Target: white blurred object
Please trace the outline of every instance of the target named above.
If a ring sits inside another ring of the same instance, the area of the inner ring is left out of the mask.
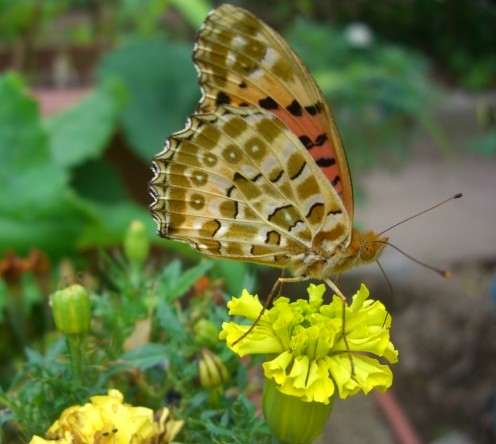
[[[345,37],[349,44],[351,46],[355,48],[365,48],[371,45],[374,38],[373,31],[366,23],[362,22],[354,22],[349,24],[345,30]]]

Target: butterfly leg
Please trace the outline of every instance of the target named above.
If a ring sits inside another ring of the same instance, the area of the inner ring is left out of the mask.
[[[300,282],[306,279],[305,278],[299,277],[284,277],[284,270],[282,270],[281,276],[276,281],[273,287],[267,297],[263,307],[258,316],[254,322],[250,327],[241,337],[234,341],[232,345],[236,344],[243,339],[252,331],[259,321],[272,300],[277,299],[280,295],[282,288],[283,283],[292,282]],[[273,297],[277,290],[277,296]]]
[[[335,293],[342,301],[343,305],[342,316],[342,334],[346,349],[348,353],[350,363],[351,371],[351,375],[354,376],[355,374],[354,364],[352,354],[348,342],[346,335],[345,325],[346,318],[345,314],[346,302],[346,298],[333,281],[329,279],[326,279],[325,282]]]

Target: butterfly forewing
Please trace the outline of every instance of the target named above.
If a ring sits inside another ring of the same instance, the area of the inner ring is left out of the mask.
[[[164,151],[155,158],[155,176],[151,184],[155,199],[151,209],[158,223],[161,235],[189,243],[200,253],[228,259],[247,261],[297,269],[302,260],[311,254],[316,234],[334,232],[334,236],[328,238],[332,248],[347,240],[350,222],[339,197],[296,137],[279,119],[261,108],[220,106],[214,112],[192,115],[187,129],[168,138]]]
[[[262,107],[280,118],[298,138],[340,196],[350,219],[353,219],[353,201],[351,181],[345,154],[340,136],[331,113],[319,88],[300,58],[296,55],[279,34],[248,12],[230,5],[224,5],[211,12],[198,35],[193,57],[199,71],[199,78],[204,94],[199,106],[199,112],[210,112],[222,104]]]

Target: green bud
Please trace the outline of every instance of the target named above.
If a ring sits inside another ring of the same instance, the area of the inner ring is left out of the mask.
[[[205,388],[213,388],[222,385],[227,380],[228,372],[220,358],[209,350],[205,348],[201,350],[201,357],[198,362],[198,368],[200,385]]]
[[[264,382],[262,407],[265,418],[273,435],[280,441],[289,444],[310,444],[322,433],[333,407],[334,401],[334,395],[330,400],[328,405],[317,402],[304,402],[298,397],[287,395],[280,392],[274,380],[265,378]]]
[[[85,333],[89,330],[91,320],[90,305],[90,301],[88,293],[86,289],[80,285],[75,284],[52,294],[51,299],[52,311],[57,329],[68,335]]]
[[[214,347],[219,341],[219,330],[217,326],[212,322],[206,319],[201,319],[194,324],[195,342],[201,346]]]
[[[124,239],[124,245],[123,245],[125,254],[130,261],[143,262],[148,257],[150,246],[148,235],[145,225],[140,221],[136,220],[131,223]]]

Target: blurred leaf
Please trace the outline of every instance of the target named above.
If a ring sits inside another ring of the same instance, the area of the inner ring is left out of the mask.
[[[191,59],[192,46],[169,42],[161,38],[147,40],[133,41],[117,51],[106,55],[102,62],[99,74],[101,79],[111,76],[120,78],[128,89],[129,95],[129,104],[125,109],[122,116],[122,124],[128,141],[139,156],[147,161],[162,148],[165,137],[181,128],[184,128],[187,115],[193,112],[199,96],[195,72]]]
[[[117,125],[117,120],[124,101],[125,89],[119,82],[114,80],[105,82],[75,106],[67,111],[54,115],[47,120],[45,127],[50,138],[50,148],[53,158],[57,164],[63,167],[73,167],[87,160],[100,156]]]
[[[157,305],[156,313],[159,324],[170,336],[174,337],[174,340],[186,339],[186,331],[178,316],[176,307],[170,305],[166,302],[162,300]]]
[[[34,246],[50,253],[60,254],[68,249],[72,249],[84,224],[88,219],[87,207],[68,188],[68,173],[51,159],[47,137],[43,130],[38,112],[37,103],[26,94],[22,80],[13,73],[0,78],[0,165],[0,248],[0,252],[12,247],[20,254],[24,254]]]
[[[244,262],[219,260],[215,262],[215,267],[218,271],[225,281],[226,292],[230,295],[240,295],[242,290],[245,288],[246,281],[245,279],[249,269],[249,265]]]
[[[181,273],[181,266],[179,261],[172,261],[162,272],[159,279],[159,287],[157,291],[164,295],[165,300],[170,303],[187,292],[198,279],[203,275],[212,267],[213,263],[209,261],[203,261],[191,268]]]
[[[170,351],[169,347],[163,344],[150,343],[132,350],[120,356],[119,360],[123,360],[142,370],[145,370],[156,365],[161,364],[165,362]]]
[[[123,202],[123,203],[106,204],[92,203],[92,210],[95,216],[85,227],[78,242],[78,248],[101,247],[115,245],[121,242],[128,230],[130,221],[135,220],[139,220],[143,222],[147,228],[151,239],[155,234],[155,224],[149,215],[147,210],[132,203]]]
[[[0,79],[0,150],[2,162],[0,164],[0,183],[3,191],[0,196],[0,208],[11,213],[32,211],[32,206],[42,207],[59,195],[58,190],[67,184],[67,176],[64,171],[51,163],[47,143],[47,138],[40,124],[37,103],[26,95],[23,82],[19,77],[11,73]]]
[[[166,9],[170,5],[170,0],[121,0],[116,11],[119,22],[122,22],[128,29],[130,24],[137,28],[138,35],[143,36],[150,36],[155,35],[159,26],[161,17]]]
[[[47,253],[51,256],[59,257],[73,251],[81,229],[84,224],[84,218],[80,216],[77,205],[72,205],[68,203],[67,207],[50,210],[49,215],[44,215],[40,216],[33,213],[31,218],[25,219],[7,218],[0,214],[0,254],[3,254],[6,250],[11,249],[15,250],[19,255],[25,255],[33,248],[37,248]]]
[[[209,1],[203,0],[170,0],[173,5],[177,8],[188,21],[193,28],[199,29],[212,7]]]
[[[41,2],[30,0],[17,1],[5,0],[0,0],[0,40],[13,41],[17,39],[30,28],[41,22],[42,25],[46,25],[57,16],[64,12],[70,6],[71,0],[45,0]]]
[[[73,172],[72,185],[82,197],[92,200],[99,203],[108,203],[113,204],[117,202],[124,202],[129,199],[128,195],[125,190],[121,175],[115,166],[109,163],[103,156],[96,159],[90,160],[79,166]]]

